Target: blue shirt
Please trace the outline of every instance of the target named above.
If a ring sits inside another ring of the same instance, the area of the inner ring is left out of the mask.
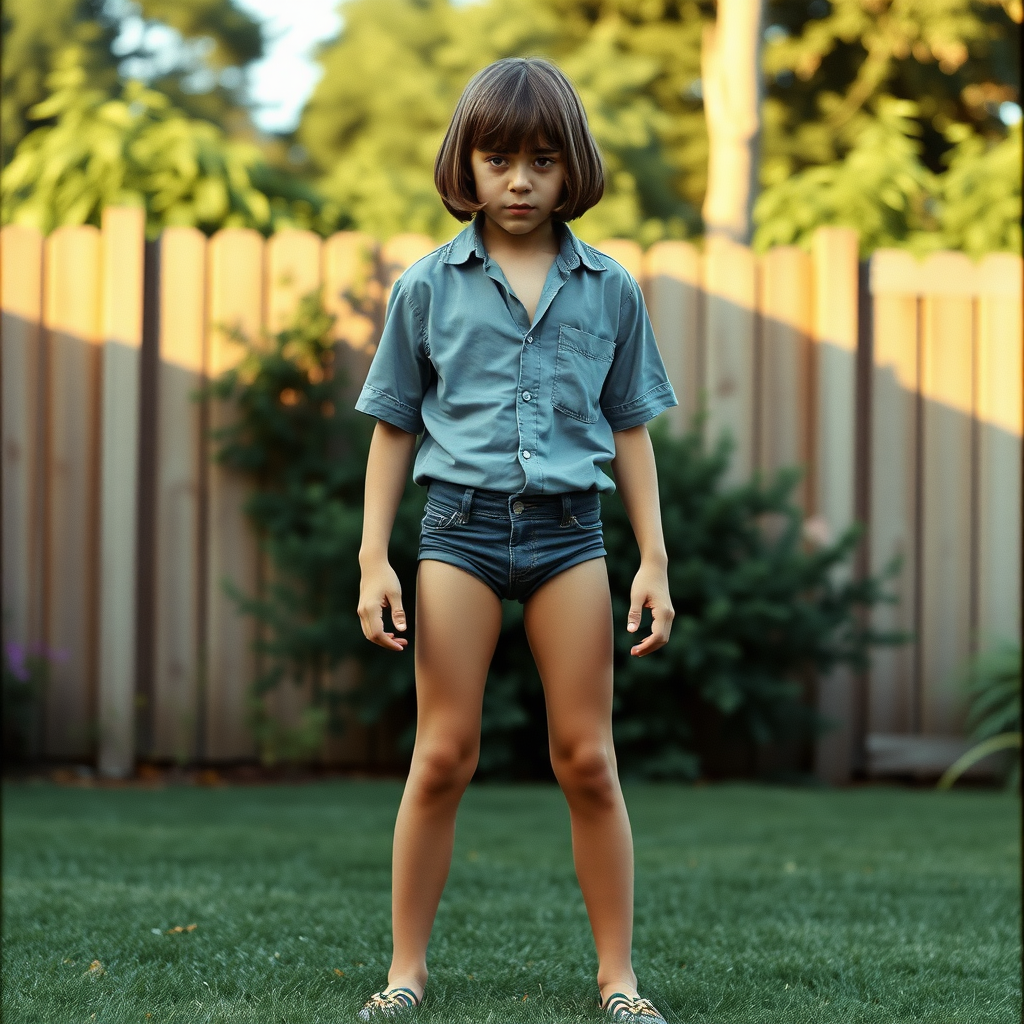
[[[480,232],[478,218],[451,241],[408,268],[392,289],[383,333],[355,408],[423,438],[414,463],[414,480],[421,485],[433,480],[512,494],[551,494],[577,490],[614,491],[614,483],[599,467],[615,456],[614,433],[643,423],[678,403],[659,354],[640,290],[630,275],[618,264],[576,238],[568,227],[560,224],[560,250],[548,274],[532,323],[497,263],[488,256]]]

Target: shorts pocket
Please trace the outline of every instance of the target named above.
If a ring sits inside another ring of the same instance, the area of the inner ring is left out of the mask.
[[[424,512],[421,522],[421,528],[428,530],[447,530],[461,522],[461,510],[442,504],[429,498],[425,505]]]
[[[595,423],[600,415],[599,402],[603,385],[614,359],[615,347],[613,343],[578,329],[562,325],[559,332],[552,397],[552,405],[562,413],[585,423]]]
[[[601,511],[599,507],[585,512],[574,513],[571,519],[571,525],[580,530],[585,531],[598,531],[602,529]]]

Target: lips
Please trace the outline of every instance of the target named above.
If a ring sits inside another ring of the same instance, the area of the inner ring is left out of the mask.
[[[519,212],[526,212],[535,209],[531,206],[526,204],[515,204],[507,207],[508,210]]]

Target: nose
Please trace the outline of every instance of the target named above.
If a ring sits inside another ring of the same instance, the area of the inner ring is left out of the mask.
[[[532,190],[532,186],[527,173],[527,165],[523,162],[516,161],[512,165],[512,172],[509,182],[509,190],[517,193]]]

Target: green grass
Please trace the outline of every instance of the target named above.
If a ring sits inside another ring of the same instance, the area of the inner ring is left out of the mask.
[[[3,1017],[8,1024],[243,1022],[302,1024],[351,1021],[366,996],[383,982],[389,957],[389,848],[400,787],[392,783],[353,782],[250,789],[80,790],[21,784],[5,787]],[[700,1024],[853,1024],[857,1022],[1015,1022],[1020,1019],[1018,813],[1016,800],[1000,794],[865,789],[834,792],[732,786],[628,786],[637,857],[635,964],[642,988],[673,1022]],[[456,855],[431,946],[431,980],[417,1022],[521,1024],[596,1021],[593,945],[571,864],[567,817],[561,795],[552,787],[471,787],[460,814]],[[194,923],[194,931],[168,934],[169,929]],[[86,973],[96,959],[105,973]]]

